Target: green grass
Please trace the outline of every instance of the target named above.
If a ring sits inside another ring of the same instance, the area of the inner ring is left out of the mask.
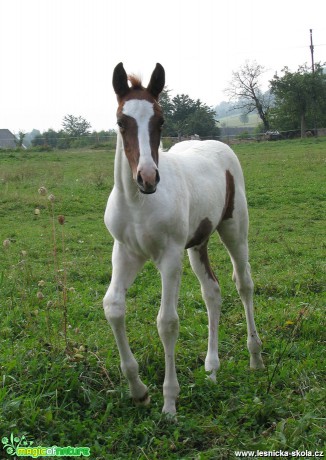
[[[164,358],[156,327],[156,317],[160,301],[160,278],[151,263],[147,264],[129,291],[127,324],[131,346],[139,362],[142,379],[150,386],[151,405],[145,408],[135,407],[129,399],[126,381],[120,373],[117,348],[102,309],[102,300],[110,280],[112,240],[102,221],[107,198],[113,183],[113,151],[79,151],[36,153],[0,153],[0,237],[1,375],[0,398],[0,437],[29,435],[35,446],[90,446],[92,459],[234,459],[234,450],[323,450],[325,441],[325,358],[325,189],[324,178],[326,139],[302,141],[285,141],[234,146],[245,172],[251,221],[250,234],[251,265],[255,284],[256,322],[263,341],[266,370],[251,373],[246,345],[246,327],[243,309],[231,279],[232,268],[228,256],[216,237],[212,237],[209,247],[212,264],[220,279],[223,301],[219,340],[221,364],[216,386],[207,381],[203,367],[207,341],[207,317],[197,282],[185,258],[179,305],[180,335],[177,347],[177,370],[181,388],[177,422],[171,424],[161,416]],[[53,227],[52,210],[47,198],[38,194],[41,185],[57,197],[53,207],[56,239],[56,256],[53,255]],[[61,227],[57,221],[57,215],[65,215],[65,224]],[[0,446],[0,458],[11,458]],[[65,308],[69,327],[64,331]],[[6,248],[1,245],[6,238],[11,243]]]

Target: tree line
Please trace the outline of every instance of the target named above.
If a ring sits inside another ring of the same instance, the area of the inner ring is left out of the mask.
[[[232,79],[225,91],[232,103],[232,108],[236,111],[240,111],[243,120],[252,112],[257,113],[261,121],[260,132],[273,130],[282,131],[299,131],[304,138],[308,129],[315,130],[319,127],[326,127],[326,79],[325,66],[318,63],[311,70],[306,64],[299,66],[298,71],[292,72],[286,67],[281,71],[281,75],[275,74],[269,85],[268,91],[262,92],[262,79],[265,71],[264,67],[254,61],[248,62],[232,73]],[[216,111],[198,99],[194,100],[188,94],[179,94],[174,97],[170,96],[170,90],[165,88],[160,97],[160,103],[164,112],[165,122],[163,127],[162,136],[174,138],[180,140],[196,135],[200,138],[219,138],[221,133]],[[64,117],[61,130],[57,131],[50,129],[41,133],[35,129],[30,133],[19,132],[17,145],[21,147],[25,140],[34,147],[67,149],[71,148],[108,145],[113,148],[115,144],[116,133],[114,129],[97,132],[91,130],[91,124],[82,117],[69,114]]]
[[[84,117],[68,114],[63,118],[61,130],[57,131],[50,129],[41,133],[34,129],[30,141],[31,146],[42,148],[56,148],[60,149],[75,148],[93,146],[99,146],[106,145],[111,143],[115,146],[116,130],[100,131],[91,131],[91,125]]]
[[[264,67],[254,62],[247,62],[238,70],[233,72],[231,81],[226,91],[229,97],[234,103],[234,108],[241,109],[243,114],[256,112],[261,120],[261,129],[265,131],[273,130],[286,131],[300,131],[301,137],[305,137],[307,129],[315,131],[317,128],[326,127],[326,81],[325,64],[318,63],[311,69],[306,64],[300,65],[297,71],[293,72],[286,66],[281,72],[280,76],[276,74],[269,83],[269,89],[266,93],[261,90],[262,76],[265,71]]]
[[[209,107],[198,99],[194,100],[184,94],[178,95],[172,98],[168,89],[165,89],[161,95],[160,102],[164,112],[165,122],[162,133],[163,137],[172,137],[180,139],[187,138],[193,135],[197,135],[201,138],[208,137],[218,137],[220,134],[220,130],[217,125],[215,109]],[[115,129],[99,132],[91,131],[91,125],[85,118],[69,114],[64,117],[61,130],[57,131],[50,129],[41,133],[35,129],[29,143],[34,147],[44,147],[66,149],[72,147],[85,147],[93,145],[99,145],[115,143],[116,133]],[[32,133],[26,134],[19,132],[19,141],[21,146],[24,141]]]

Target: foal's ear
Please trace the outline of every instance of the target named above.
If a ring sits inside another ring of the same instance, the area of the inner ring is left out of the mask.
[[[128,92],[129,91],[128,78],[122,62],[120,62],[115,68],[113,74],[112,82],[114,90],[119,99],[125,96]]]
[[[165,71],[162,65],[158,63],[157,63],[155,68],[153,72],[148,86],[147,89],[152,95],[155,99],[158,99],[159,94],[161,93],[164,87],[165,83]]]

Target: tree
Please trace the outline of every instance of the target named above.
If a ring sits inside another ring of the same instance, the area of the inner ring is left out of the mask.
[[[162,131],[163,136],[173,136],[172,132],[174,132],[173,119],[173,105],[171,101],[170,95],[169,92],[171,91],[165,88],[160,95],[159,100],[160,105],[163,110],[164,118],[163,133]]]
[[[69,114],[64,117],[62,124],[64,130],[69,136],[74,137],[79,137],[84,136],[90,134],[90,132],[91,124],[81,117],[82,116],[77,117]]]
[[[220,135],[220,131],[216,124],[217,122],[215,119],[215,111],[199,101],[197,101],[198,103],[195,110],[188,118],[188,135],[195,134],[199,135],[201,137],[217,137]]]
[[[233,77],[228,87],[225,91],[231,100],[235,101],[234,107],[242,110],[242,113],[248,114],[256,111],[261,119],[265,130],[269,130],[269,113],[271,102],[270,93],[263,93],[261,89],[260,79],[265,71],[264,67],[254,62],[245,61],[247,62],[238,70],[232,73]]]
[[[18,135],[18,139],[15,141],[18,148],[22,148],[25,136],[26,136],[26,133],[24,131],[20,130],[19,129]]]
[[[25,135],[24,140],[24,144],[26,147],[30,147],[32,144],[32,142],[36,137],[41,135],[40,131],[36,129],[33,129],[33,130]]]
[[[189,120],[188,118],[195,112],[196,108],[196,102],[190,99],[188,95],[182,94],[175,96],[172,100],[172,104],[173,108],[172,113],[172,119],[174,127],[175,133],[173,133],[177,135],[180,140],[182,136],[186,136],[190,134],[188,124]],[[191,134],[195,134],[193,131]]]
[[[242,113],[239,117],[240,121],[244,124],[247,124],[249,122],[249,118],[248,113]]]
[[[308,125],[310,129],[317,124],[324,124],[326,121],[326,76],[321,65],[317,63],[313,73],[306,64],[300,66],[296,72],[290,72],[286,66],[282,71],[284,75],[280,77],[276,75],[270,83],[272,92],[275,96],[275,107],[272,111],[273,126],[283,130],[301,130],[301,137],[305,137]]]
[[[71,141],[67,133],[62,130],[58,132],[52,129],[43,132],[42,134],[40,133],[34,137],[31,143],[33,147],[41,147],[54,149],[55,148],[62,149],[66,149],[70,147]]]
[[[215,111],[199,100],[193,100],[187,95],[183,94],[175,96],[171,99],[169,94],[169,90],[164,90],[160,97],[160,103],[164,113],[165,123],[163,127],[163,136],[176,136],[180,139],[184,136],[190,136],[196,134],[202,137],[215,137],[220,135],[219,129],[216,125],[215,115]]]

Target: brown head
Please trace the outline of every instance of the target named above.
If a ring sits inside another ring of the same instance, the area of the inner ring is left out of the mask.
[[[135,180],[141,192],[147,194],[154,193],[160,178],[158,168],[158,155],[162,126],[164,121],[162,111],[158,101],[159,95],[164,88],[165,80],[165,75],[164,68],[159,64],[156,65],[147,88],[144,88],[138,78],[132,76],[128,78],[122,63],[119,63],[115,68],[113,74],[113,87],[117,96],[118,103],[117,116],[117,121],[123,141],[125,153],[128,159],[134,180]],[[127,83],[129,79],[131,86]]]

